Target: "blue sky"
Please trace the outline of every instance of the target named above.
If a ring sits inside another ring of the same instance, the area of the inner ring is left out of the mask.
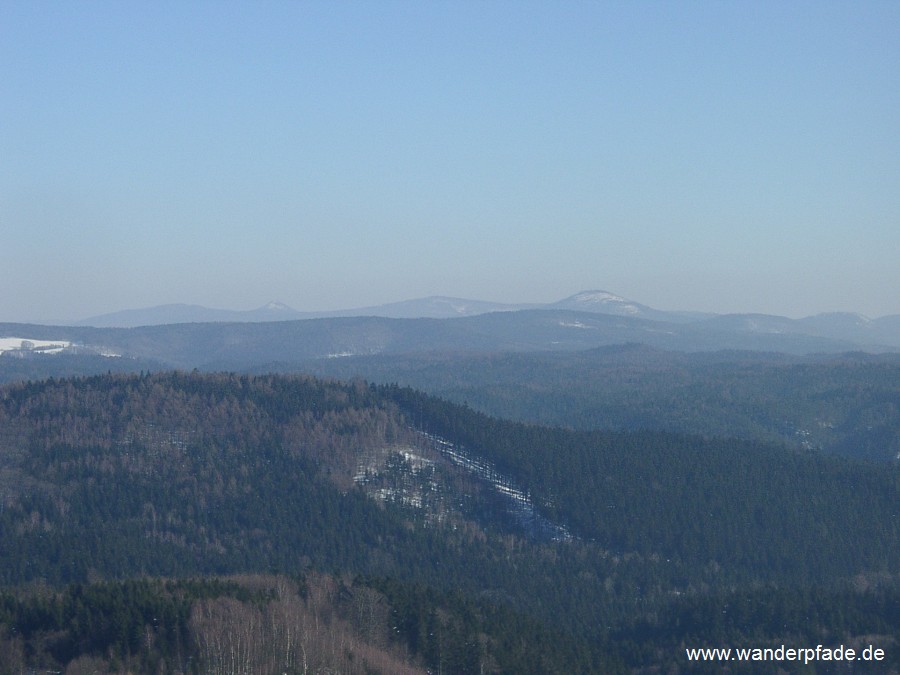
[[[0,321],[75,319],[121,309],[180,302],[246,310],[276,299],[302,310],[350,308],[433,294],[513,302],[552,301],[585,289],[601,288],[662,309],[774,313],[794,316],[847,309],[875,317],[900,311],[900,2],[98,2],[5,2],[0,11]]]

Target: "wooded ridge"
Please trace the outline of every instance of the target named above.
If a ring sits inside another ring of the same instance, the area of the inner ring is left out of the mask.
[[[42,659],[61,667],[83,658],[178,671],[181,657],[193,656],[191,673],[214,667],[204,648],[202,626],[225,625],[236,615],[271,622],[271,611],[312,612],[302,584],[344,588],[327,605],[357,643],[371,646],[370,669],[392,672],[380,659],[397,659],[413,668],[444,668],[457,672],[597,672],[683,662],[677,647],[688,635],[745,642],[807,637],[817,642],[877,635],[886,648],[895,638],[900,535],[897,514],[900,475],[894,466],[853,461],[754,442],[645,431],[576,431],[504,421],[400,386],[334,382],[299,376],[165,372],[25,382],[0,387],[0,579],[8,590],[0,618],[0,639],[30,667]],[[427,439],[436,437],[492,466],[527,495],[540,517],[566,528],[569,539],[548,539],[512,516],[490,482],[443,456]],[[211,603],[182,589],[182,579],[236,574],[283,575],[287,582],[258,601],[230,590]],[[109,593],[119,598],[129,636],[85,637],[66,599],[79,592],[101,607]],[[373,638],[347,617],[357,593],[387,613],[393,634]],[[165,627],[156,627],[140,606],[173,606]],[[723,605],[744,607],[745,621],[731,623],[718,616]],[[423,637],[429,621],[445,626],[438,645]],[[544,644],[543,660],[528,650]],[[533,636],[527,641],[512,638],[521,630]],[[304,672],[295,655],[291,672]],[[46,610],[28,610],[39,598]]]

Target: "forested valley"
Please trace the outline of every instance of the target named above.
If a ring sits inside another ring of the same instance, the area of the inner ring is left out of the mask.
[[[398,385],[332,381],[297,375],[147,372],[18,382],[0,390],[0,674],[43,671],[180,673],[425,672],[695,672],[684,656],[686,646],[877,644],[888,657],[865,672],[892,672],[900,666],[900,469],[893,462],[870,462],[757,439],[645,429],[566,428],[508,421]],[[557,529],[541,529],[513,515],[498,486],[469,468],[477,463],[502,478],[503,489],[520,491],[538,518]]]
[[[900,357],[895,353],[876,354],[856,353],[805,355],[741,351],[693,352],[666,351],[639,344],[625,344],[580,351],[475,354],[467,353],[432,353],[322,360],[300,364],[268,364],[267,369],[298,370],[344,379],[361,377],[374,382],[403,384],[472,407],[493,416],[540,424],[578,429],[660,430],[714,437],[734,437],[878,461],[900,461]]]

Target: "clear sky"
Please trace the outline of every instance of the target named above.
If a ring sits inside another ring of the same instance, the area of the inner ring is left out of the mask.
[[[190,2],[67,2],[8,0],[0,4],[0,321],[70,320],[122,309],[178,302],[245,310],[276,299],[303,311],[348,308],[438,294],[507,302],[553,301],[584,289],[604,289],[661,309],[775,313],[793,316],[841,310],[876,316],[900,313],[900,1],[531,2],[527,1]]]

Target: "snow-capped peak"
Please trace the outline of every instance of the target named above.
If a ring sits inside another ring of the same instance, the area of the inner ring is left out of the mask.
[[[552,307],[562,309],[609,314],[621,316],[647,316],[652,310],[625,298],[602,290],[589,290],[577,293],[557,303],[553,303]]]
[[[270,311],[293,311],[292,308],[283,303],[275,301],[273,301],[266,304],[263,309]]]
[[[596,290],[592,291],[586,291],[575,294],[569,300],[576,303],[595,304],[618,303],[629,303],[627,299],[602,290]]]

